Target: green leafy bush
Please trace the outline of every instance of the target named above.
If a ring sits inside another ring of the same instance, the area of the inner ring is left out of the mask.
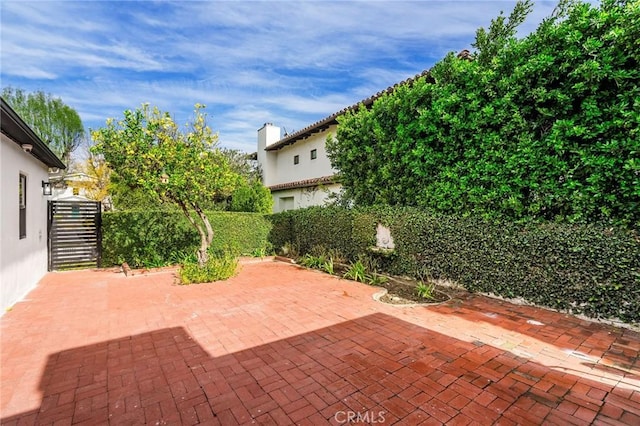
[[[371,107],[344,114],[340,117],[336,137],[327,140],[327,150],[334,167],[339,169],[346,196],[360,206],[385,204],[415,206],[442,214],[483,217],[500,221],[586,223],[636,227],[640,222],[640,113],[640,62],[640,3],[636,0],[604,0],[598,5],[564,1],[557,13],[543,22],[535,32],[520,40],[514,39],[515,27],[527,13],[521,8],[512,21],[494,20],[488,31],[478,31],[472,61],[456,58],[452,53],[435,65],[428,75],[377,99]]]
[[[356,262],[351,263],[348,269],[343,276],[345,278],[364,283],[368,282],[372,279],[370,275],[366,270],[365,266],[361,260],[357,260]]]
[[[225,253],[221,255],[210,256],[206,264],[202,267],[195,261],[186,262],[181,267],[179,271],[179,276],[182,284],[188,284],[214,282],[228,279],[236,273],[238,266],[238,261],[237,257],[230,253]]]
[[[247,182],[238,188],[232,193],[230,206],[229,210],[237,212],[253,212],[266,214],[272,212],[273,200],[270,190],[263,185],[260,181],[257,180],[252,182]]]
[[[431,300],[435,299],[433,294],[435,290],[435,285],[432,283],[427,283],[420,281],[416,286],[416,294],[423,299]]]
[[[272,224],[269,240],[276,250],[286,246],[290,248],[295,247],[295,251],[301,255],[312,252],[314,248],[322,247],[324,252],[331,255],[337,261],[342,260],[346,261],[353,260],[375,242],[375,236],[372,232],[376,225],[375,218],[371,217],[359,216],[358,222],[354,224],[354,211],[338,207],[312,207],[305,209],[288,211],[268,216]]]
[[[334,261],[332,257],[323,254],[315,255],[308,253],[298,259],[298,263],[303,266],[310,268],[322,270],[330,274],[334,274]]]
[[[306,267],[316,269],[322,269],[326,261],[325,257],[321,255],[319,256],[315,256],[309,253],[308,253],[298,260],[299,264]]]
[[[103,214],[102,225],[102,253],[104,266],[118,265],[126,261],[132,268],[160,266],[182,262],[196,253],[199,243],[199,236],[180,212],[160,211],[117,211]],[[251,213],[208,212],[208,216],[214,231],[214,238],[210,249],[212,253],[231,247],[241,255],[250,255],[257,253],[268,253],[272,249],[267,239],[272,224],[263,215]]]
[[[275,228],[283,230],[276,245],[288,238],[302,243],[300,252],[303,256],[314,247],[307,241],[322,242],[323,247],[338,247],[351,255],[347,258],[354,266],[347,277],[367,282],[366,275],[375,276],[375,270],[400,275],[411,275],[419,279],[447,279],[455,281],[469,290],[496,294],[505,297],[520,297],[538,305],[584,314],[592,317],[617,318],[630,322],[640,322],[640,243],[640,238],[635,231],[594,225],[562,224],[555,223],[525,224],[484,219],[480,217],[457,217],[430,213],[414,208],[398,208],[385,207],[337,212],[333,207],[322,213],[320,209],[298,210],[270,216]],[[371,253],[370,249],[375,243],[375,225],[378,221],[389,227],[395,243],[393,255]],[[328,216],[335,217],[336,231],[325,222]],[[376,261],[364,260],[375,256]],[[350,237],[354,243],[349,247]]]

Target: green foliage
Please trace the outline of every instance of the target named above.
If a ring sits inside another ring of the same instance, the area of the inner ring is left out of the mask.
[[[162,266],[196,259],[195,251],[198,246],[198,234],[185,217],[178,211],[119,211],[104,213],[102,217],[102,236],[103,266],[118,265],[126,261],[132,268]],[[272,250],[267,238],[272,224],[261,215],[249,213],[207,212],[215,236],[212,241],[209,251],[215,253],[230,247],[242,255],[252,255],[256,253],[268,253]]]
[[[369,257],[365,255],[360,255],[356,261],[350,263],[348,270],[344,273],[343,277],[349,279],[375,286],[381,285],[387,281],[387,278],[378,274]]]
[[[323,265],[325,264],[326,260],[324,256],[315,256],[307,252],[303,257],[299,259],[298,263],[303,266],[310,268],[317,269],[322,269]]]
[[[432,283],[426,283],[422,281],[416,285],[416,294],[420,297],[426,299],[431,300],[435,299],[433,294],[435,290],[435,285]]]
[[[301,257],[298,261],[299,264],[309,268],[322,270],[330,274],[334,274],[334,261],[331,257],[321,254],[317,256],[308,253]]]
[[[527,15],[531,12],[533,5],[532,0],[526,0],[522,1],[518,1],[508,19],[506,21],[502,11],[498,17],[492,20],[488,31],[483,28],[479,28],[476,33],[476,41],[472,45],[477,51],[476,60],[482,64],[489,64],[497,55],[501,50],[505,48],[509,41],[514,40],[518,26],[524,22]]]
[[[358,253],[363,253],[367,248],[375,243],[373,231],[377,225],[373,217],[370,222],[366,222],[363,217],[358,223],[353,223],[354,212],[338,207],[325,208],[317,207],[312,208],[288,211],[268,216],[273,225],[269,238],[274,247],[279,248],[286,246],[295,248],[296,252],[302,254],[309,253],[315,247],[321,247],[337,261],[346,261],[354,259]]]
[[[182,284],[206,283],[228,279],[236,273],[238,266],[238,259],[230,253],[216,256],[210,256],[203,267],[197,261],[187,262],[183,264],[179,271],[179,276]]]
[[[358,260],[350,264],[349,268],[342,277],[364,283],[371,281],[371,275],[367,271],[365,266],[361,260]]]
[[[78,113],[60,99],[40,91],[26,94],[23,90],[5,86],[2,93],[3,98],[49,147],[62,161],[65,165],[69,166],[72,152],[77,148],[84,139],[85,133],[84,126]]]
[[[497,18],[487,31],[478,31],[475,60],[458,59],[452,53],[435,65],[430,74],[379,98],[370,109],[361,108],[340,117],[336,138],[327,139],[327,149],[333,165],[340,171],[346,199],[353,199],[357,205],[399,205],[416,206],[438,213],[460,216],[477,216],[497,221],[591,223],[637,228],[640,221],[640,84],[640,44],[640,1],[607,1],[600,6],[567,1],[533,33],[521,40],[512,38],[516,27],[526,15],[528,3],[521,4],[508,19]]]
[[[330,256],[329,258],[325,260],[324,264],[322,265],[322,269],[326,272],[333,275],[334,273],[334,261]]]
[[[250,155],[244,152],[238,150],[226,148],[221,148],[221,153],[228,161],[233,171],[239,175],[244,177],[247,182],[252,182],[260,179],[260,171],[255,160],[252,160]]]
[[[199,264],[204,267],[208,256],[207,252],[214,238],[214,233],[204,209],[215,200],[230,195],[240,182],[240,176],[234,172],[229,162],[217,145],[217,137],[206,123],[206,116],[201,110],[205,107],[197,104],[192,122],[187,125],[185,130],[181,130],[168,113],[155,108],[151,109],[146,104],[134,111],[126,110],[121,121],[108,120],[105,127],[92,133],[95,143],[92,152],[102,154],[113,172],[113,180],[133,190],[138,189],[157,199],[175,204],[183,213],[200,236],[200,246],[197,252]]]
[[[253,212],[267,214],[272,212],[273,206],[273,199],[270,190],[264,186],[261,182],[256,180],[256,181],[246,183],[241,185],[231,194],[231,201],[230,210],[240,212]]]
[[[307,254],[315,247],[308,242],[321,242],[324,247],[347,247],[351,238],[351,248],[346,250],[352,265],[347,277],[367,282],[367,275],[374,280],[376,270],[399,275],[414,275],[420,279],[450,279],[472,291],[491,293],[505,297],[520,297],[542,306],[603,318],[618,318],[628,322],[640,322],[640,242],[640,238],[635,231],[596,225],[545,223],[518,224],[513,222],[490,220],[479,217],[459,217],[431,213],[413,208],[377,208],[338,211],[332,208],[323,213],[316,208],[279,213],[268,218],[274,225],[270,238],[278,237],[273,246],[280,246],[283,238],[301,242],[299,254]],[[375,244],[375,225],[378,221],[389,227],[396,247],[392,256],[377,256],[368,249]],[[335,217],[334,228],[326,222],[326,217]],[[282,231],[283,235],[274,235],[274,229]]]

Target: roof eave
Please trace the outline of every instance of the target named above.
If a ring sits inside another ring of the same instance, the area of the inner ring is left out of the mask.
[[[65,165],[22,119],[10,106],[4,99],[0,97],[1,109],[1,113],[0,120],[2,133],[4,133],[17,144],[20,145],[27,143],[32,145],[32,150],[30,154],[49,167],[54,168],[66,169]]]

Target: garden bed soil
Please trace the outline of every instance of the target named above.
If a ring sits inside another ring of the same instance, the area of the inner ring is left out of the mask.
[[[442,303],[454,299],[459,299],[464,298],[470,294],[462,288],[457,287],[436,285],[431,298],[424,298],[417,294],[416,287],[419,281],[406,277],[402,277],[382,275],[387,281],[376,285],[387,290],[387,293],[376,299],[384,303],[397,305],[420,304],[433,304]],[[342,276],[348,269],[348,265],[335,264],[335,275]]]
[[[426,298],[419,295],[416,290],[416,283],[411,284],[400,281],[394,278],[391,278],[387,281],[379,286],[386,289],[387,293],[379,298],[381,302],[393,304],[414,304],[418,303],[423,304],[430,304],[446,302],[451,299],[451,296],[445,291],[438,287],[435,288],[430,298]]]
[[[387,290],[388,293],[378,299],[383,302],[397,305],[416,304],[434,304],[446,302],[453,299],[463,299],[469,296],[468,292],[462,288],[449,286],[436,285],[432,294],[433,298],[424,298],[417,294],[416,287],[418,281],[409,278],[395,277],[387,277],[388,281],[380,286]]]

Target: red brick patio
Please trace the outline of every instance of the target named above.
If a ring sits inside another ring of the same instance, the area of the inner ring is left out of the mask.
[[[597,324],[545,310],[521,306],[477,296],[434,307],[394,307],[372,300],[375,288],[278,262],[245,264],[240,274],[227,282],[206,285],[176,286],[169,272],[127,278],[113,271],[54,272],[46,276],[37,288],[1,318],[1,424],[306,424],[310,425],[359,423],[394,424],[640,424],[640,333]]]

